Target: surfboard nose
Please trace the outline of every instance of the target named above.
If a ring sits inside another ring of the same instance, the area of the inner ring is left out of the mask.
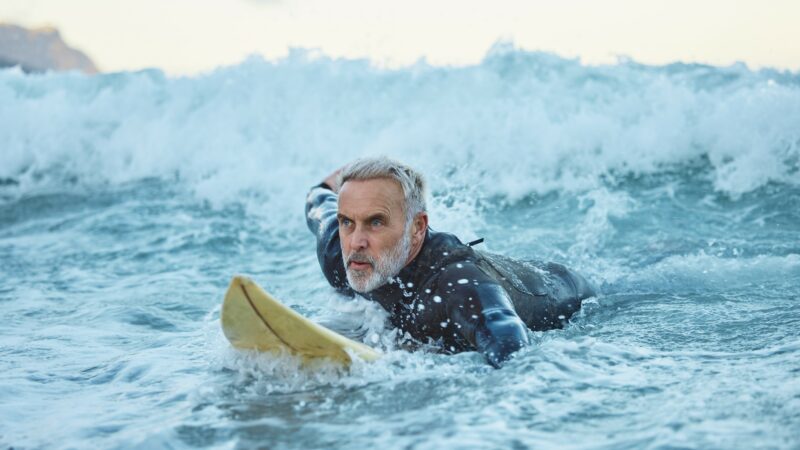
[[[224,299],[221,314],[221,324],[226,338],[237,348],[290,353],[302,356],[307,360],[318,358],[327,358],[341,362],[347,365],[351,363],[351,353],[369,362],[380,357],[380,353],[361,343],[353,341],[306,318],[283,304],[265,291],[249,277],[238,275],[233,277]]]

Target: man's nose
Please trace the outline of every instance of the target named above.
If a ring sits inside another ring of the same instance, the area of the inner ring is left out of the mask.
[[[357,226],[351,236],[351,245],[355,251],[366,249],[368,246],[368,236],[360,226]]]

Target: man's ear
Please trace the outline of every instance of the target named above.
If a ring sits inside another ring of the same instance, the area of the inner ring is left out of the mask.
[[[412,243],[415,245],[423,240],[425,236],[425,232],[428,226],[428,217],[427,213],[423,211],[417,214],[414,219],[412,225]]]

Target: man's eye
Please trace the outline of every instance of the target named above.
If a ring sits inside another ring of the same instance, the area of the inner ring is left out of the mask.
[[[345,218],[340,220],[340,225],[346,227],[350,226],[351,222],[349,219],[348,219]]]
[[[371,223],[371,224],[373,227],[377,227],[383,225],[383,221],[380,219],[373,219]]]

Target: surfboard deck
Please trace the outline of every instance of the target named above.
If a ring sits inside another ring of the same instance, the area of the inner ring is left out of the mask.
[[[380,353],[368,346],[345,337],[308,319],[286,306],[262,289],[257,283],[244,276],[234,276],[224,298],[221,314],[221,323],[224,334],[235,348],[279,352],[285,351],[303,357],[306,362],[316,358],[328,358],[349,365],[352,361],[349,352],[368,362],[380,358]]]

